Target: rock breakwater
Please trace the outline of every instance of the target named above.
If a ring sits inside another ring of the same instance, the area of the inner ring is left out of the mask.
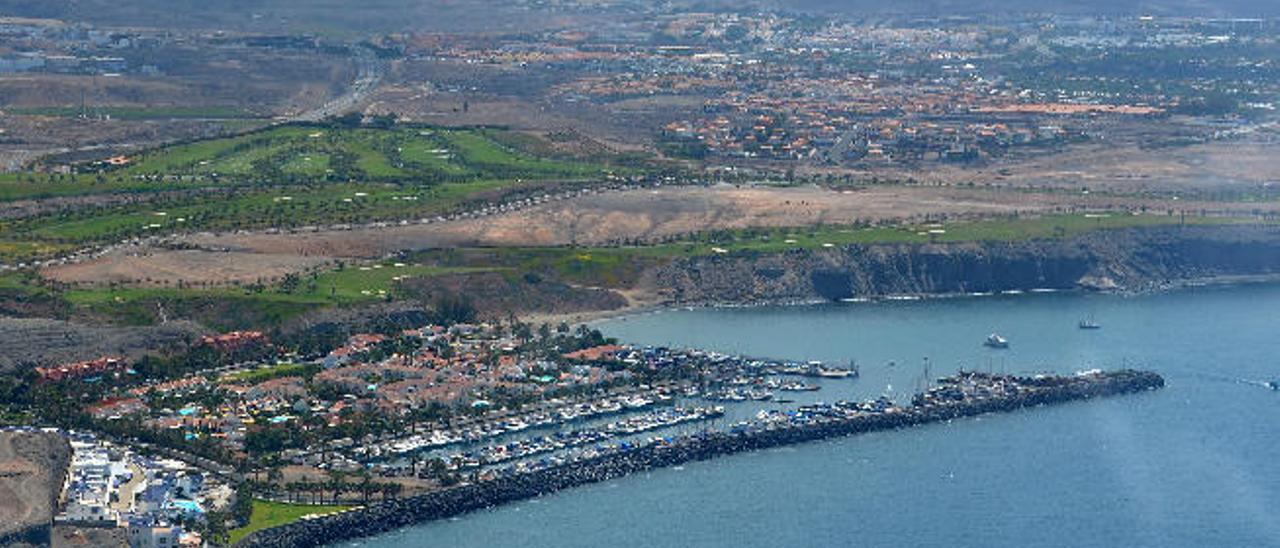
[[[255,533],[244,538],[237,546],[258,547],[310,547],[388,532],[395,529],[544,495],[568,488],[608,480],[651,469],[738,453],[868,432],[908,427],[977,415],[1157,389],[1164,385],[1163,377],[1151,372],[1126,370],[1111,372],[1091,372],[1068,376],[1013,377],[968,373],[941,380],[938,387],[916,397],[911,405],[899,406],[883,402],[837,406],[840,410],[800,422],[742,425],[727,431],[711,431],[657,440],[631,448],[540,469],[503,475],[490,480],[301,521]]]

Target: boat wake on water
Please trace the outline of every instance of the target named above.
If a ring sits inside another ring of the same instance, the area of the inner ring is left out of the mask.
[[[1205,379],[1263,388],[1267,389],[1280,391],[1280,379],[1268,381],[1235,377],[1223,375],[1217,375],[1201,373],[1194,375],[1196,376]]]

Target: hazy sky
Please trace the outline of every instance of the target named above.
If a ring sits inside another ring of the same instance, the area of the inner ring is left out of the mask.
[[[997,10],[1008,11],[1031,11],[1077,13],[1148,13],[1169,14],[1184,13],[1245,16],[1268,14],[1280,14],[1280,0],[776,0],[780,5],[814,9],[848,12],[867,11],[904,11],[938,13],[979,13]]]
[[[556,13],[533,14],[515,8],[508,0],[0,0],[0,15],[51,17],[113,25],[197,27],[268,32],[330,30],[362,32],[396,31],[408,28],[428,31],[509,30],[538,28],[541,19],[556,20]],[[716,3],[730,8],[747,4],[859,14],[905,13],[938,15],[1028,12],[1239,16],[1280,15],[1280,0],[674,0],[696,6]]]

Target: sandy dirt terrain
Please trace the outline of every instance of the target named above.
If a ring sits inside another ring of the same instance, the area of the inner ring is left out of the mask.
[[[70,449],[66,441],[56,435],[40,433],[16,432],[0,432],[0,545],[9,541],[21,541],[24,530],[51,525],[57,496],[69,462]]]
[[[306,256],[298,254],[278,254],[189,250],[162,250],[151,248],[128,247],[91,262],[75,263],[51,267],[44,272],[46,276],[64,283],[108,285],[114,283],[152,285],[175,285],[179,280],[187,282],[216,281],[240,281],[247,282],[279,278],[291,272],[296,272],[326,264],[330,259],[320,256]]]
[[[596,245],[636,239],[648,241],[715,229],[849,223],[948,214],[993,214],[1040,211],[1082,202],[1104,205],[1104,201],[1052,195],[1008,195],[1004,200],[989,192],[956,189],[877,187],[854,191],[833,191],[815,187],[782,188],[721,186],[717,187],[678,187],[594,195],[546,204],[513,213],[439,223],[298,234],[254,234],[194,235],[181,238],[181,242],[205,248],[223,248],[255,253],[348,257],[378,257],[398,250],[466,246],[513,246]]]
[[[1175,210],[1234,209],[1243,213],[1259,209],[1278,210],[1280,204],[1212,203],[1189,200],[1127,198],[1075,192],[1033,193],[947,187],[880,186],[840,191],[814,187],[674,187],[584,196],[493,216],[427,224],[306,233],[197,234],[174,237],[181,246],[197,248],[178,250],[125,246],[92,261],[46,268],[44,276],[65,283],[105,283],[110,281],[151,284],[252,282],[317,267],[330,260],[381,257],[397,251],[468,246],[514,246],[597,245],[639,240],[651,242],[707,230],[758,227],[776,227],[967,216],[1046,213],[1087,208]]]
[[[64,525],[54,526],[51,548],[78,548],[82,547],[103,548],[124,548],[128,546],[127,530],[123,528],[105,528],[83,527]]]

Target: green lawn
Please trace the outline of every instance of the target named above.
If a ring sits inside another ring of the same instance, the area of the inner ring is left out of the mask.
[[[318,366],[303,364],[277,364],[257,368],[252,370],[239,372],[219,379],[219,382],[234,383],[255,384],[272,379],[289,376],[299,376],[315,370]]]
[[[425,134],[424,138],[396,144],[396,153],[403,162],[419,169],[433,170],[445,174],[455,176],[464,175],[469,171],[457,161],[456,151],[449,148],[446,142],[442,140],[431,138],[431,134]]]
[[[220,330],[244,329],[275,325],[319,309],[375,303],[405,297],[400,285],[404,280],[450,274],[495,271],[514,275],[537,274],[586,286],[620,288],[634,287],[640,273],[680,258],[766,254],[797,250],[837,250],[846,245],[899,243],[911,244],[1065,238],[1096,230],[1175,225],[1183,220],[1173,215],[1059,215],[1020,219],[995,219],[938,224],[869,227],[830,226],[721,231],[697,235],[683,241],[654,245],[582,248],[568,247],[438,249],[418,252],[397,262],[357,263],[264,286],[252,287],[108,287],[46,290],[32,272],[0,274],[0,295],[60,300],[74,313],[126,325],[149,325],[159,321],[161,309],[170,317],[190,318]],[[1249,219],[1189,217],[1184,222],[1191,225],[1258,223]]]
[[[316,277],[313,286],[311,281],[303,281],[300,296],[351,302],[367,301],[381,299],[394,294],[396,283],[410,278],[434,276],[448,274],[492,270],[487,268],[445,267],[414,265],[399,263],[376,263],[378,264],[346,266],[342,269],[325,272]]]
[[[500,144],[480,133],[472,131],[448,131],[443,133],[449,144],[451,149],[455,151],[465,165],[500,173],[521,173],[524,177],[550,176],[582,176],[602,173],[601,169],[597,166],[539,158],[522,154]]]
[[[71,245],[37,241],[0,241],[0,262],[17,262],[36,257],[50,256],[73,250],[75,246]],[[0,224],[0,232],[3,228],[3,224]]]
[[[33,295],[50,293],[50,290],[46,289],[38,284],[39,280],[39,275],[30,271],[8,271],[10,272],[0,273],[0,292],[7,292],[28,295]]]
[[[105,317],[115,323],[130,325],[149,325],[158,321],[158,310],[161,306],[171,316],[190,318],[223,330],[259,328],[265,325],[275,325],[317,309],[373,303],[398,296],[398,283],[404,280],[445,274],[491,270],[487,268],[409,265],[397,266],[393,262],[367,265],[350,265],[299,279],[296,287],[290,293],[280,284],[254,289],[230,286],[201,288],[151,287],[102,287],[65,290],[54,294],[82,313]],[[0,277],[0,291],[11,286],[14,290],[43,291],[28,279],[14,276]]]
[[[124,175],[156,174],[184,175],[202,178],[217,174],[223,177],[265,177],[255,166],[256,161],[271,160],[281,173],[309,180],[326,179],[350,179],[381,180],[407,177],[420,179],[506,177],[540,178],[584,176],[601,173],[601,166],[541,159],[511,150],[486,136],[490,130],[441,130],[413,127],[388,129],[340,128],[321,126],[284,126],[234,137],[208,140],[162,148],[147,152],[134,159],[134,163],[118,172]],[[348,155],[356,160],[348,171],[337,169],[324,160],[336,154]]]
[[[269,128],[234,136],[183,143],[153,149],[131,156],[129,165],[102,174],[52,175],[29,173],[0,173],[0,201],[128,191],[141,192],[208,186],[225,187],[239,185],[272,186],[330,181],[407,181],[430,182],[519,178],[527,180],[590,177],[606,172],[602,165],[544,159],[503,146],[489,136],[504,135],[498,130],[460,129],[442,130],[417,126],[382,129],[294,125]],[[350,166],[331,172],[323,160],[336,154],[347,155],[355,160]],[[264,161],[278,169],[278,173],[262,171],[258,163]]]
[[[84,244],[122,240],[138,236],[200,230],[227,230],[396,221],[448,213],[465,202],[528,185],[556,186],[589,184],[608,171],[601,165],[543,159],[501,145],[489,136],[503,134],[493,129],[440,129],[413,126],[385,129],[332,127],[321,125],[288,125],[227,137],[173,145],[136,154],[125,167],[98,174],[58,175],[28,173],[0,174],[0,201],[98,194],[146,194],[161,191],[202,190],[127,204],[70,207],[0,224],[0,261],[11,263],[54,255]]]
[[[74,212],[12,222],[6,228],[10,250],[0,240],[0,254],[10,251],[16,253],[34,246],[119,240],[133,236],[199,230],[230,230],[246,228],[290,227],[310,225],[351,224],[418,218],[446,213],[456,208],[463,202],[479,194],[517,188],[521,183],[508,179],[442,183],[425,188],[408,185],[357,183],[337,183],[308,188],[282,188],[243,192],[232,196],[208,195],[189,198],[169,205],[141,204]],[[323,162],[320,158],[312,157],[314,162]]]
[[[846,245],[946,243],[1066,238],[1094,230],[1176,225],[1182,220],[1177,216],[1112,214],[1108,215],[1057,215],[1020,219],[995,219],[938,224],[870,227],[832,226],[730,230],[700,234],[683,241],[653,245],[583,248],[498,248],[424,251],[415,255],[417,261],[443,266],[489,267],[552,274],[564,280],[590,286],[629,287],[646,268],[680,258],[780,253],[790,250],[837,249]],[[1237,224],[1256,224],[1258,220],[1214,217],[1188,217],[1185,222],[1190,225]]]
[[[1011,241],[1065,238],[1095,230],[1174,225],[1184,222],[1189,225],[1256,224],[1259,220],[1251,218],[1202,217],[1190,216],[1185,219],[1161,214],[1138,215],[1114,213],[1105,214],[1051,215],[1021,218],[997,218],[962,222],[870,227],[828,226],[726,231],[704,234],[688,242],[656,246],[676,255],[705,255],[744,252],[777,252],[792,249],[815,249],[855,244],[911,243],[945,243],[987,241]]]
[[[215,159],[206,159],[198,160],[212,173],[222,174],[234,176],[240,176],[252,174],[254,169],[254,163],[261,160],[265,160],[274,156],[285,152],[287,148],[287,143],[275,143],[258,146],[233,154],[226,154],[220,155]]]
[[[101,181],[95,175],[62,175],[23,173],[0,173],[0,202],[28,199],[34,200],[53,197],[128,192],[150,192],[183,188],[181,184],[171,181],[150,181],[113,177],[103,177]]]
[[[0,174],[0,202],[91,195],[151,195],[155,197],[126,203],[79,204],[0,224],[0,262],[13,263],[54,256],[87,244],[117,241],[134,237],[200,230],[234,230],[410,220],[452,212],[467,201],[495,198],[497,194],[528,185],[551,187],[591,184],[612,171],[601,164],[546,159],[499,143],[503,129],[443,129],[421,126],[401,126],[389,128],[350,128],[322,125],[284,125],[233,136],[170,145],[134,154],[127,165],[98,173],[99,165],[80,166],[89,173],[59,175],[32,173]],[[191,191],[160,196],[161,191]]]
[[[337,305],[355,303],[302,295],[282,293],[272,288],[255,291],[234,287],[190,288],[123,287],[112,288],[73,289],[60,293],[60,297],[81,314],[101,317],[112,323],[127,325],[153,325],[159,321],[158,311],[161,307],[171,316],[192,319],[219,330],[229,330],[259,328],[265,325],[277,325],[308,312]]]
[[[322,515],[350,509],[350,506],[288,504],[254,499],[249,523],[243,527],[230,531],[230,543],[234,544],[249,534],[261,530],[290,523],[309,515]]]

